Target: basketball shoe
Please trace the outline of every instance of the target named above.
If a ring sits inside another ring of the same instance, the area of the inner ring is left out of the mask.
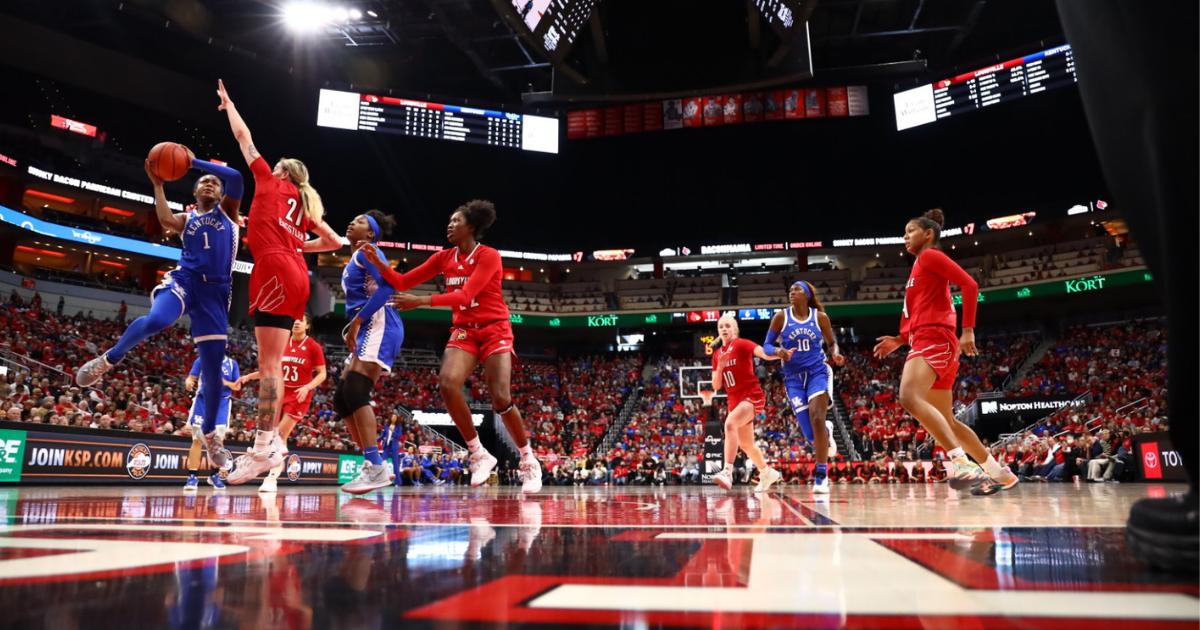
[[[491,472],[497,464],[497,459],[485,450],[481,449],[475,452],[470,455],[471,487],[477,487],[484,484],[489,480]]]
[[[977,465],[964,457],[954,459],[953,464],[954,468],[948,480],[950,487],[956,490],[962,490],[967,488],[976,486],[988,480],[989,476]]]
[[[783,475],[773,468],[767,467],[760,475],[760,480],[755,488],[754,492],[767,492],[772,485],[780,480]]]
[[[970,493],[974,496],[986,496],[991,495],[1003,490],[1008,490],[1015,486],[1019,482],[1019,478],[1008,469],[1006,467],[998,477],[990,477],[987,481],[972,489]]]

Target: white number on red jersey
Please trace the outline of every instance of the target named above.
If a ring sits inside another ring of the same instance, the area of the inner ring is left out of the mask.
[[[292,222],[297,226],[299,226],[301,222],[303,214],[302,212],[296,212],[297,208],[297,200],[293,198],[289,198],[287,201],[289,206],[289,209],[286,216],[286,220]]]
[[[285,383],[298,383],[300,379],[298,367],[294,365],[284,365],[283,368],[285,379]]]

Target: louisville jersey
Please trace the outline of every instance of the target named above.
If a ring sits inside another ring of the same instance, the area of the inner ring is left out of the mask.
[[[785,315],[784,326],[780,336],[780,346],[794,351],[790,360],[783,363],[784,373],[793,374],[806,371],[825,362],[825,354],[822,347],[823,335],[819,325],[817,308],[810,308],[806,319],[797,319],[793,314],[793,309],[789,308],[784,311]]]
[[[382,277],[398,291],[405,291],[434,277],[440,273],[444,276],[447,293],[431,296],[432,306],[450,306],[453,312],[452,323],[456,326],[478,326],[509,319],[509,310],[503,296],[501,284],[503,272],[499,253],[495,249],[478,243],[469,255],[461,255],[457,247],[440,251],[416,268],[403,275],[389,269]]]
[[[979,286],[961,267],[940,250],[928,248],[918,256],[914,264],[906,287],[902,317],[901,335],[906,336],[914,329],[928,325],[944,326],[954,330],[957,326],[956,315],[949,286],[951,282],[961,288],[963,297],[963,328],[974,328]]]
[[[232,266],[236,255],[239,232],[239,228],[218,206],[205,213],[192,210],[187,213],[182,235],[182,247],[179,268],[200,276],[204,281],[212,283],[231,283]]]
[[[255,192],[249,212],[247,227],[247,238],[251,253],[257,259],[271,255],[283,254],[300,258],[307,235],[313,226],[304,210],[297,187],[289,181],[273,177],[271,168],[261,156],[251,163],[250,167],[255,179]]]
[[[290,338],[282,361],[285,389],[294,389],[305,385],[312,381],[314,372],[317,368],[326,365],[323,346],[311,337],[307,336],[302,340],[298,342]]]
[[[746,339],[736,338],[730,343],[719,348],[713,355],[713,369],[721,371],[722,384],[730,401],[764,396],[759,382],[753,371],[754,348],[758,345]]]

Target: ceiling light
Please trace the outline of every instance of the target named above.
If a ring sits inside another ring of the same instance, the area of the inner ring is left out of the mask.
[[[323,10],[315,4],[308,2],[300,2],[284,6],[284,22],[293,29],[301,32],[313,30],[324,20]]]
[[[367,13],[370,17],[374,18],[378,18],[378,14],[374,11],[368,10]]]
[[[341,7],[336,7],[338,8],[333,9],[332,14],[335,19],[340,22],[346,22],[349,18],[349,14],[346,9]]]
[[[349,16],[353,19],[361,19],[363,15],[361,11],[357,9],[351,9],[349,12]]]

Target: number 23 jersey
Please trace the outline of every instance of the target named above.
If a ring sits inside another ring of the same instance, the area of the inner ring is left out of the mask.
[[[313,338],[307,336],[299,342],[289,338],[282,363],[285,389],[295,389],[303,386],[312,381],[314,370],[318,367],[326,365],[323,346]]]

